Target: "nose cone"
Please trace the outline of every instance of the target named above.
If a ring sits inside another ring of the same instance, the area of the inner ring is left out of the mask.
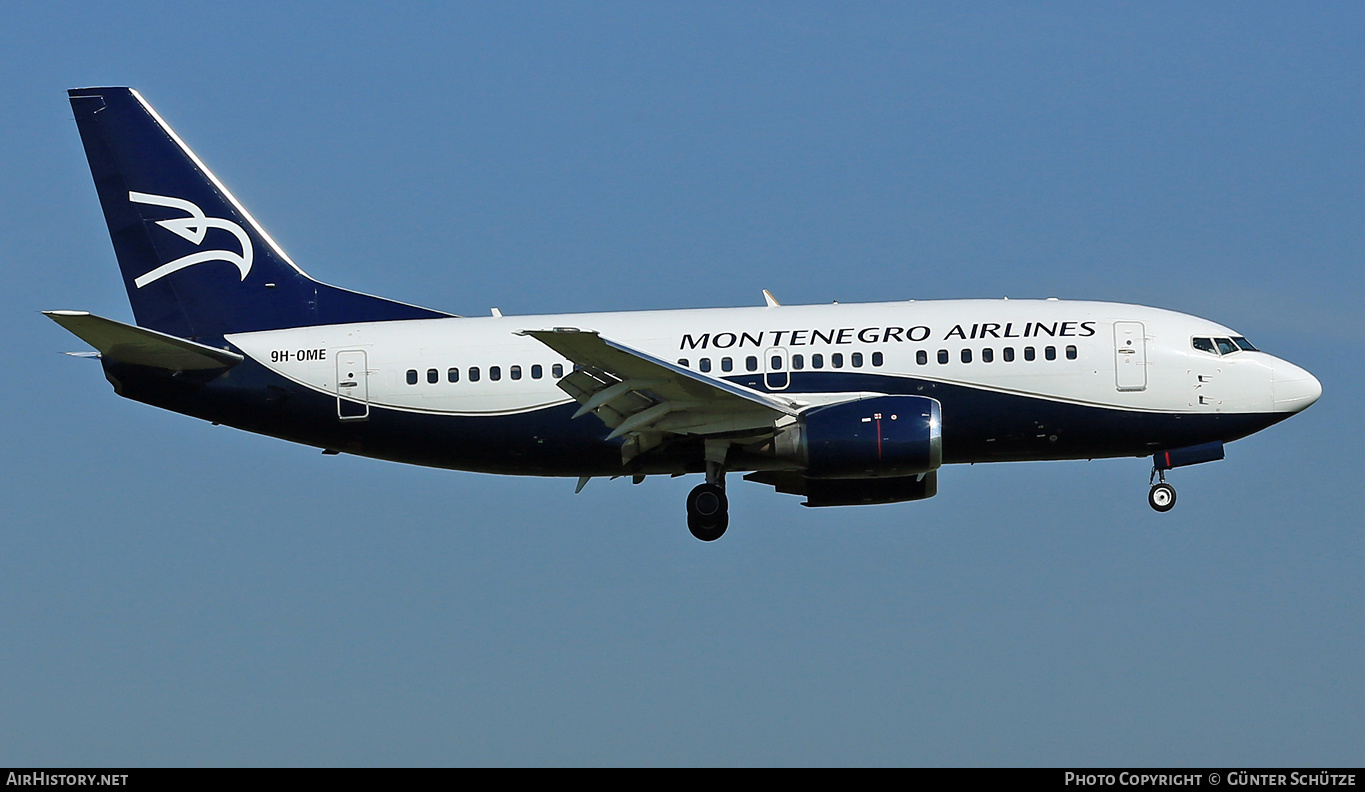
[[[1272,371],[1272,382],[1274,409],[1278,412],[1299,412],[1316,402],[1322,394],[1321,383],[1312,375],[1302,368],[1282,360],[1276,359]]]

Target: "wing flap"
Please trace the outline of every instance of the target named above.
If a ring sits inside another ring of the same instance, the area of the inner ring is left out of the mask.
[[[723,380],[708,377],[601,336],[595,331],[572,328],[555,328],[546,330],[524,330],[518,332],[538,340],[576,364],[576,370],[561,380],[558,386],[582,405],[575,417],[593,413],[613,430],[610,437],[627,436],[652,441],[647,435],[660,433],[700,435],[771,430],[777,421],[797,413],[797,405]]]
[[[45,315],[99,351],[100,355],[119,362],[175,371],[206,370],[231,367],[243,361],[242,355],[145,328],[129,325],[81,311],[44,311]]]

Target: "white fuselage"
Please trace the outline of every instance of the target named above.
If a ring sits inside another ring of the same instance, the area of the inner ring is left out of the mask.
[[[687,361],[689,369],[784,396],[799,403],[816,404],[861,385],[840,389],[838,374],[910,378],[1072,404],[1151,413],[1273,413],[1306,407],[1321,389],[1311,375],[1296,366],[1260,352],[1213,353],[1192,347],[1194,337],[1234,337],[1232,329],[1197,317],[1149,307],[1113,303],[1048,300],[955,300],[418,320],[317,326],[230,335],[227,340],[280,376],[318,392],[335,395],[349,372],[339,372],[338,357],[346,352],[364,352],[365,399],[375,407],[414,412],[484,417],[526,412],[572,401],[556,385],[555,366],[572,366],[546,346],[516,331],[566,326],[591,330],[667,360]]]

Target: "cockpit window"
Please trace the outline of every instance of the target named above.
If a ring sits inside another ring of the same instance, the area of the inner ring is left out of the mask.
[[[1247,351],[1254,352],[1258,351],[1245,337],[1238,336],[1230,338],[1212,338],[1196,337],[1191,339],[1193,348],[1213,354],[1223,356],[1241,351]]]

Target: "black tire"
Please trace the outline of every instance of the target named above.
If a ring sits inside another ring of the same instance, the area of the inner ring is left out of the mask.
[[[1164,513],[1170,511],[1176,503],[1176,491],[1170,484],[1163,482],[1152,487],[1149,492],[1149,504],[1155,511]]]
[[[728,500],[723,489],[713,484],[704,483],[692,489],[687,498],[687,511],[690,516],[697,516],[705,521],[712,519],[716,515],[728,512]]]
[[[714,541],[724,534],[728,526],[728,500],[723,489],[713,484],[705,483],[693,489],[689,494],[687,500],[687,509],[688,527],[693,536],[702,541]]]
[[[689,532],[697,539],[704,542],[710,542],[719,539],[726,531],[728,527],[728,515],[721,515],[720,519],[704,523],[693,517],[689,516],[688,521]]]

